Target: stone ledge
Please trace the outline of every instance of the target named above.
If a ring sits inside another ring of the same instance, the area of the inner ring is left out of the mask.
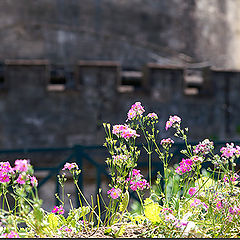
[[[8,59],[4,61],[4,64],[7,65],[16,65],[23,66],[34,65],[39,66],[44,65],[48,65],[50,64],[48,60],[42,59],[34,59],[30,60],[29,58],[29,60],[25,59]]]
[[[164,69],[169,70],[167,69],[172,70],[183,70],[186,68],[182,66],[166,65],[164,65],[156,63],[147,63],[146,66],[147,68],[158,69]]]
[[[83,60],[79,61],[78,62],[78,66],[93,67],[120,67],[120,63],[115,61],[89,61],[91,60],[87,61],[81,61]]]

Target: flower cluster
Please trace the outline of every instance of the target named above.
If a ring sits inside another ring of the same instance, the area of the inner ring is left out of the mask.
[[[183,173],[190,172],[192,170],[193,160],[191,159],[182,159],[181,163],[180,161],[180,167],[179,165],[176,169],[176,173],[178,173],[180,175],[185,174]]]
[[[72,229],[68,227],[64,226],[60,228],[59,227],[59,231],[72,232]]]
[[[118,155],[114,155],[113,158],[113,164],[120,166],[121,166],[128,161],[129,157],[129,156],[122,154]]]
[[[163,213],[165,215],[171,213],[172,215],[173,211],[173,210],[169,208],[163,208],[162,210],[161,208],[161,213]]]
[[[212,142],[208,139],[203,140],[205,141],[199,142],[200,143],[192,148],[194,148],[193,152],[196,154],[206,155],[207,154],[212,150],[213,150],[214,146],[213,147],[213,142]]]
[[[10,176],[13,172],[14,174],[14,169],[13,169],[8,161],[6,162],[0,162],[0,182],[3,183],[10,182]]]
[[[240,155],[240,147],[238,146],[237,145],[235,149],[234,147],[234,143],[228,144],[227,142],[226,147],[222,147],[220,150],[220,151],[222,154],[221,156],[226,158],[230,158],[236,155],[236,157],[239,157]]]
[[[62,170],[69,170],[69,171],[73,169],[78,169],[78,167],[76,163],[67,163],[69,162],[65,163],[65,164]]]
[[[229,209],[229,213],[233,215],[240,215],[240,207],[234,206],[235,207],[230,207]]]
[[[25,184],[28,179],[29,181],[29,175],[23,174],[19,174],[19,175],[16,181],[18,183],[21,185]]]
[[[140,135],[136,133],[136,131],[130,128],[126,125],[114,125],[113,128],[112,133],[119,137],[121,137],[127,140],[131,138],[132,137],[139,137]]]
[[[149,113],[147,116],[147,118],[154,119],[152,120],[157,120],[158,119],[158,115],[155,113]]]
[[[141,178],[144,176],[141,173],[140,175],[140,170],[134,169],[133,168],[132,172],[129,173],[129,177],[125,180],[130,183],[130,187],[133,191],[140,190],[144,190],[145,188],[149,188],[150,186],[146,179]]]
[[[11,181],[11,177],[13,177],[15,173],[15,171],[19,173],[18,178],[17,176],[16,183],[17,183],[21,185],[25,184],[29,179],[32,186],[37,186],[38,184],[36,177],[32,176],[29,175],[28,172],[30,168],[30,161],[25,159],[21,160],[22,159],[17,159],[15,162],[15,166],[16,167],[12,168],[9,162],[0,162],[0,183],[8,183]]]
[[[19,238],[19,236],[17,232],[11,231],[10,233],[6,233],[1,236],[1,237],[6,238]]]
[[[121,189],[117,188],[112,188],[106,193],[109,194],[111,198],[116,199],[120,196],[122,192]]]
[[[232,178],[232,176],[228,177],[227,175],[224,175],[223,180],[225,183],[229,183],[229,179],[230,177],[230,181],[233,183],[237,182],[236,181],[239,177],[239,176],[236,172]]]
[[[216,202],[216,209],[218,209],[219,210],[224,208],[224,205],[222,200],[220,200]]]
[[[165,129],[167,130],[172,127],[175,127],[181,123],[181,118],[175,115],[176,116],[170,116],[168,121],[166,122]]]
[[[30,161],[26,159],[19,159],[15,161],[15,165],[14,170],[21,172],[27,172],[29,168],[30,164]]]
[[[192,159],[194,163],[202,163],[204,160],[202,157],[194,155],[194,156],[191,157],[191,161]]]
[[[172,147],[170,146],[175,143],[174,142],[171,138],[166,138],[168,139],[162,139],[160,143],[161,143],[161,145],[165,148]]]
[[[128,117],[127,121],[128,120],[132,120],[139,116],[143,116],[142,115],[145,111],[143,107],[141,106],[141,102],[136,102],[136,103],[132,105],[130,110],[129,110],[127,115]]]
[[[188,194],[192,197],[193,196],[197,193],[198,189],[197,187],[191,187],[188,192]]]
[[[62,205],[61,204],[58,208],[58,206],[54,206],[53,211],[52,209],[52,213],[56,213],[62,215],[64,214],[65,210],[64,210]]]
[[[35,176],[30,176],[30,181],[33,187],[37,187],[38,185],[38,181]]]
[[[201,199],[195,198],[191,204],[190,205],[190,206],[195,208],[197,207],[201,207],[204,208],[207,212],[208,207],[209,208],[206,204],[207,203],[205,203],[200,200]]]

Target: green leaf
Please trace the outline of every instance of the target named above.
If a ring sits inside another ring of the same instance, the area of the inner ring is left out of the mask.
[[[114,234],[115,239],[116,238],[120,237],[124,234],[126,226],[125,225],[121,225],[121,226],[118,231]]]
[[[44,216],[44,214],[42,210],[40,209],[42,208],[36,207],[33,209],[33,215],[36,220],[40,222],[43,220]]]
[[[53,213],[52,213],[48,215],[48,219],[49,227],[54,230],[57,228],[58,224],[58,217]]]
[[[86,215],[90,212],[90,208],[87,206],[88,207],[82,206],[84,207],[80,207],[76,209],[72,210],[69,212],[69,216],[67,218],[67,222],[72,224],[72,221],[76,221],[76,222],[80,220],[80,218]]]
[[[106,228],[104,231],[105,236],[106,235],[110,235],[112,232],[112,228]]]
[[[122,201],[121,201],[119,209],[121,212],[125,212],[126,208],[127,209],[129,202],[129,193],[127,190],[123,195]]]

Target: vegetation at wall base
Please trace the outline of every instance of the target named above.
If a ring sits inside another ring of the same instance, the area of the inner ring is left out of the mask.
[[[55,195],[60,204],[54,207],[50,213],[42,208],[42,202],[39,198],[37,189],[38,181],[34,175],[33,167],[28,159],[17,159],[12,167],[9,162],[0,162],[0,218],[0,237],[5,238],[91,238],[119,238],[123,237],[138,238],[236,238],[240,237],[240,201],[239,176],[236,162],[240,155],[240,147],[230,143],[220,149],[220,153],[214,153],[214,144],[211,140],[206,139],[193,146],[188,143],[188,128],[182,128],[182,119],[178,116],[170,116],[166,123],[164,131],[174,131],[174,138],[161,139],[157,113],[151,113],[145,114],[145,108],[137,101],[128,112],[125,124],[112,125],[108,123],[103,124],[106,133],[105,146],[109,152],[109,156],[106,161],[111,179],[107,193],[109,200],[105,200],[100,189],[95,198],[97,203],[93,202],[94,197],[88,202],[78,185],[78,181],[81,171],[76,163],[66,162],[62,169],[62,174],[57,176],[62,190],[61,196]],[[70,195],[65,196],[65,185],[69,172],[72,176],[73,182],[78,191],[80,207],[74,208],[71,201]],[[170,163],[173,158],[172,147],[176,138],[181,139],[185,144],[185,149],[180,151],[185,157],[179,160],[179,163],[173,166]],[[138,149],[140,139],[148,157],[148,173],[145,177],[138,168],[138,160],[142,152]],[[152,160],[157,156],[163,167],[163,171],[159,170],[157,179],[152,179]],[[130,204],[132,192],[138,197],[138,201]],[[71,208],[69,212],[65,211],[66,200],[70,202]],[[203,169],[203,163],[209,163],[209,169]]]

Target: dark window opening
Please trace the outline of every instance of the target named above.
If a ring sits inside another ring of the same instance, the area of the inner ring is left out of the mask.
[[[1,90],[6,89],[6,86],[4,74],[4,65],[2,64],[0,64],[0,89],[3,89]]]
[[[143,73],[140,71],[139,71],[132,69],[125,69],[120,72],[120,84],[119,88],[118,88],[120,92],[132,92],[138,90],[140,90],[142,87],[142,83]]]
[[[185,69],[184,72],[184,94],[188,96],[195,96],[200,94],[201,90],[204,80],[203,74],[202,70],[198,69]]]
[[[74,88],[74,73],[71,71],[66,70],[64,67],[60,66],[52,66],[52,67],[50,71],[50,80],[48,86],[48,90],[51,91],[62,91],[66,89]]]

